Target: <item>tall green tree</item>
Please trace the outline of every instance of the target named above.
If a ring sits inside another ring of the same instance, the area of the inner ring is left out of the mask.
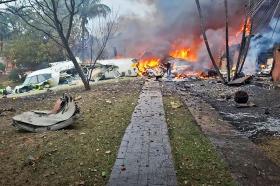
[[[10,59],[15,62],[18,67],[23,67],[32,70],[37,66],[42,63],[45,63],[61,61],[65,60],[66,56],[64,56],[63,48],[58,45],[54,42],[52,41],[44,42],[43,37],[42,37],[37,33],[32,32],[30,33],[24,34],[17,37],[12,40],[10,40],[4,49],[4,56]]]
[[[88,38],[89,34],[89,32],[86,26],[89,22],[89,20],[98,17],[96,16],[101,16],[106,17],[111,11],[111,10],[107,5],[103,4],[102,4],[100,0],[85,0],[81,6],[80,10],[78,14],[80,18],[81,23],[81,27],[82,33],[81,32],[82,50],[82,59],[83,61],[85,57],[84,54],[86,46],[85,45],[86,38]]]
[[[70,40],[71,42],[71,36],[73,33],[74,21],[80,11],[81,6],[88,0],[28,0],[26,1],[19,1],[16,6],[13,7],[9,6],[8,10],[19,17],[29,26],[39,31],[55,42],[62,47],[63,47],[67,54],[69,59],[73,62],[74,66],[82,81],[86,90],[90,90],[90,86],[85,75],[72,50]]]

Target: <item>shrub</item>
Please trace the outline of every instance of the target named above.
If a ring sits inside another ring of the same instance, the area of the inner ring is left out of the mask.
[[[24,79],[20,77],[23,77],[22,73],[20,69],[14,69],[10,72],[9,77],[9,79],[15,82],[20,82]]]
[[[5,71],[6,66],[4,64],[0,63],[0,70]]]

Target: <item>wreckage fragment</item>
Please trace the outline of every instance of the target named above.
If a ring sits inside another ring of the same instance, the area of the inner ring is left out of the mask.
[[[63,97],[56,101],[56,103],[54,107],[51,111],[35,111],[25,112],[21,114],[14,117],[13,118],[13,126],[21,130],[23,130],[31,132],[39,132],[51,130],[51,131],[58,130],[65,128],[73,124],[79,113],[79,108],[71,97],[67,96],[64,95]]]
[[[232,81],[227,84],[230,86],[241,86],[247,84],[249,84],[253,78],[252,76],[244,76],[246,77],[239,78]]]
[[[247,92],[243,91],[239,91],[235,93],[235,95],[234,99],[236,103],[241,104],[246,104],[248,102],[249,98],[249,96]]]

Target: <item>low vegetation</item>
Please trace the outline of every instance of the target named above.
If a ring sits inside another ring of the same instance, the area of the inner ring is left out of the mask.
[[[169,133],[172,148],[173,156],[175,163],[177,173],[177,177],[179,185],[235,185],[235,184],[225,164],[220,158],[208,139],[203,135],[199,128],[195,123],[189,111],[184,107],[179,98],[170,96],[166,96],[164,99],[164,105],[165,105],[167,121],[169,129]]]
[[[257,144],[271,160],[279,166],[280,166],[280,155],[279,157],[280,151],[280,138],[279,136],[277,137],[267,137],[259,141],[262,141],[258,143]]]
[[[69,93],[81,98],[78,102],[82,112],[81,116],[73,128],[56,132],[36,133],[28,133],[16,131],[11,125],[11,117],[16,114],[31,109],[50,109],[60,94],[43,95],[29,98],[22,98],[1,100],[0,107],[12,107],[16,108],[16,113],[7,113],[1,117],[0,132],[0,155],[1,159],[0,164],[1,168],[0,173],[0,185],[99,185],[105,185],[110,175],[111,169],[114,163],[121,140],[136,104],[141,87],[141,81],[137,80],[123,80],[119,82],[113,82],[94,86],[92,91],[88,92],[81,92],[81,90],[71,90]]]

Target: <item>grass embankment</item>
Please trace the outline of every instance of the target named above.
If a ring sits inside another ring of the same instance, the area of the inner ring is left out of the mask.
[[[166,111],[166,117],[169,129],[169,133],[172,149],[173,156],[175,163],[177,173],[177,177],[179,185],[235,185],[235,184],[228,170],[223,162],[220,158],[208,139],[204,136],[199,128],[194,121],[192,116],[188,110],[184,107],[179,98],[169,96],[164,98],[164,103]]]
[[[257,143],[257,144],[271,160],[279,166],[280,166],[280,137],[274,136],[276,137],[268,137],[263,139],[262,138],[260,143]]]
[[[67,130],[37,134],[19,132],[10,126],[12,116],[8,113],[1,122],[0,145],[0,155],[1,159],[0,164],[1,168],[0,173],[0,185],[96,185],[100,186],[105,185],[108,179],[115,160],[120,143],[125,130],[130,121],[131,116],[137,101],[141,87],[141,81],[132,80],[109,84],[99,85],[89,92],[75,92],[71,95],[81,96],[83,98],[78,102],[81,109],[82,115],[73,128]],[[19,99],[7,101],[9,106],[22,105],[21,111],[39,109],[46,107],[50,108],[59,95],[52,97],[48,97],[44,99]]]

